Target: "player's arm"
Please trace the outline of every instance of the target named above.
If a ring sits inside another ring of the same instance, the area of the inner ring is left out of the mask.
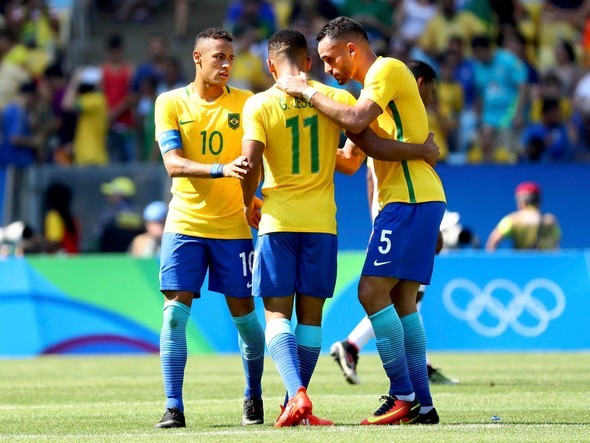
[[[214,178],[220,178],[231,177],[241,179],[245,176],[248,171],[248,164],[244,156],[240,156],[228,164],[220,164],[216,163],[212,164],[205,163],[201,163],[188,159],[184,155],[184,150],[180,147],[170,149],[163,153],[163,161],[167,172],[170,177]],[[163,148],[160,143],[160,150],[163,152]]]
[[[260,211],[261,201],[254,196],[260,182],[262,167],[262,160],[264,148],[264,144],[260,141],[248,140],[244,140],[242,144],[242,154],[248,165],[248,171],[241,182],[242,192],[246,217],[249,225],[257,229],[260,218]]]
[[[512,229],[512,217],[509,215],[502,219],[490,234],[485,245],[485,249],[490,252],[495,251],[498,245],[503,239],[509,235]]]
[[[367,155],[377,160],[391,161],[423,160],[435,167],[440,153],[438,145],[434,142],[434,134],[430,133],[423,144],[419,144],[402,142],[392,139],[379,137],[373,130],[369,128],[359,134],[355,134],[348,131],[346,133],[347,137]]]
[[[335,170],[348,175],[354,174],[360,167],[366,158],[366,155],[347,138],[344,147],[337,150]]]
[[[338,102],[332,99],[308,85],[306,76],[303,72],[300,76],[283,75],[276,82],[277,87],[290,95],[297,97],[303,97],[317,109],[342,128],[353,133],[359,133],[365,129],[382,113],[382,109],[374,102],[368,99],[360,98],[354,105],[350,105]]]

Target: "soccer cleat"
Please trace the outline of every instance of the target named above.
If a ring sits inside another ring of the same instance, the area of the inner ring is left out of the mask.
[[[167,408],[167,409],[162,418],[154,427],[159,428],[177,428],[186,427],[185,418],[183,413],[177,408]]]
[[[414,424],[424,424],[429,425],[438,424],[440,420],[440,419],[437,412],[435,408],[433,408],[428,412],[424,414],[419,414],[416,419],[411,423]]]
[[[430,365],[427,366],[428,374],[428,379],[431,384],[446,385],[454,385],[459,384],[459,380],[446,377],[439,369],[435,368]]]
[[[306,393],[306,389],[302,387],[298,389],[298,390],[296,395],[288,401],[287,406],[281,409],[281,413],[277,419],[274,426],[276,428],[281,427],[294,426],[299,424],[303,420],[309,417],[312,412],[312,404]]]
[[[294,426],[300,425],[301,426],[333,426],[334,424],[332,421],[325,419],[320,418],[312,414],[311,413],[308,417],[295,424]],[[279,405],[281,411],[279,417],[285,411],[285,406]]]
[[[420,404],[416,398],[411,402],[399,400],[393,395],[386,396],[383,396],[379,399],[385,403],[371,416],[362,421],[360,425],[391,425],[408,424],[413,422],[419,414]]]
[[[353,384],[361,384],[360,380],[356,372],[356,368],[358,361],[358,351],[354,345],[353,345],[346,340],[344,341],[340,341],[333,344],[330,349],[331,356],[332,356],[341,369],[348,383]]]
[[[262,399],[244,399],[243,412],[242,420],[241,424],[244,426],[260,424],[264,424],[264,412],[263,403]]]
[[[299,425],[306,426],[334,426],[334,422],[330,421],[332,420],[323,419],[312,414],[310,414],[307,418],[303,419],[299,424]]]

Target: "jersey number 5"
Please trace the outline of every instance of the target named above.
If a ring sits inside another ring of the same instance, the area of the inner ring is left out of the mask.
[[[304,127],[310,127],[310,137],[311,173],[315,173],[319,172],[319,145],[318,122],[318,117],[317,114],[304,118],[303,121]],[[299,115],[286,120],[286,127],[291,129],[292,143],[292,174],[300,174],[300,146]]]

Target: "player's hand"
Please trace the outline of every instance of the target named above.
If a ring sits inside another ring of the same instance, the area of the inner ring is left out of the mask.
[[[435,166],[440,155],[440,149],[434,140],[434,133],[430,132],[424,144],[425,148],[424,160],[432,166]]]
[[[261,217],[261,213],[260,209],[262,201],[254,196],[254,198],[250,205],[244,207],[244,211],[248,225],[257,230],[259,229],[259,225]]]
[[[245,156],[240,156],[228,164],[224,165],[223,172],[224,177],[231,177],[241,179],[243,179],[250,169],[248,161]]]
[[[304,89],[308,87],[306,74],[302,72],[298,76],[291,75],[283,75],[277,80],[276,85],[279,89],[292,96],[297,97],[302,97],[302,93]]]

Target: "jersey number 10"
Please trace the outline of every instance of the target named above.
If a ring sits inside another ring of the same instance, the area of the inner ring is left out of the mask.
[[[319,145],[318,122],[318,117],[316,113],[315,115],[309,116],[303,119],[303,125],[305,128],[309,127],[310,133],[309,142],[310,140],[311,168],[311,173],[318,173],[320,168],[319,161]],[[286,120],[286,127],[291,129],[292,143],[292,174],[300,174],[300,133],[299,116],[295,116]]]

